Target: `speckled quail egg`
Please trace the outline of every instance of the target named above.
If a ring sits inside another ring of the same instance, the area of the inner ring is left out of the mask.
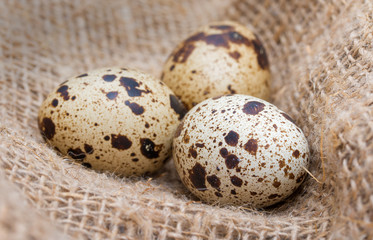
[[[270,75],[269,64],[265,50],[261,42],[256,35],[244,26],[232,21],[224,21],[222,22],[215,22],[203,27],[177,46],[165,63],[161,79],[169,86],[187,107],[189,109],[198,103],[208,98],[226,94],[248,94],[268,101],[270,94]]]
[[[47,141],[63,154],[68,155],[85,166],[100,171],[107,171],[121,176],[140,175],[154,172],[159,169],[171,154],[172,137],[186,110],[170,89],[162,82],[140,71],[123,68],[107,68],[92,71],[72,78],[58,86],[45,100],[41,105],[38,117],[38,123],[42,134]]]
[[[255,207],[266,207],[281,201],[293,193],[303,181],[306,176],[305,168],[309,166],[309,150],[307,141],[302,131],[287,114],[268,102],[251,96],[237,94],[208,99],[200,103],[189,111],[176,131],[173,142],[173,159],[178,173],[185,186],[195,195],[202,200],[209,203],[240,205],[249,205]]]

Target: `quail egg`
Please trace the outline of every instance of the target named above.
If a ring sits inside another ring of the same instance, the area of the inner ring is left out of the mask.
[[[85,166],[96,170],[114,173],[121,176],[140,175],[151,173],[159,169],[171,154],[172,137],[186,110],[171,90],[161,81],[149,75],[136,70],[123,68],[107,68],[95,70],[72,78],[64,82],[51,92],[42,104],[39,111],[38,120],[39,127],[44,138],[61,153],[69,156]]]
[[[270,98],[270,76],[269,63],[264,46],[256,35],[246,27],[238,23],[231,21],[224,21],[220,22],[215,22],[201,28],[177,46],[165,63],[161,79],[170,87],[186,106],[189,109],[198,103],[206,99],[226,94],[248,94],[266,100]]]
[[[304,169],[309,167],[309,150],[307,141],[302,131],[295,123],[290,116],[273,105],[263,100],[251,96],[238,94],[211,98],[200,103],[189,111],[176,131],[173,142],[173,159],[178,173],[185,186],[195,195],[203,201],[209,203],[240,205],[249,205],[255,207],[266,207],[281,201],[293,193],[307,176]]]

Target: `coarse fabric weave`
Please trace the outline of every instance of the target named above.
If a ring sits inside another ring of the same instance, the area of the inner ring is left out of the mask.
[[[290,1],[218,0],[143,0],[139,1],[121,0],[1,0],[0,8],[0,239],[280,239],[373,239],[373,2],[369,0]],[[115,66],[136,68],[159,77],[166,59],[176,45],[199,27],[215,20],[233,20],[252,28],[261,38],[268,54],[272,76],[272,102],[293,117],[304,132],[310,144],[312,158],[309,176],[299,190],[283,203],[264,210],[250,209],[242,207],[224,207],[207,205],[197,201],[181,183],[172,165],[172,160],[155,178],[120,178],[107,174],[100,174],[72,162],[59,155],[43,141],[37,126],[38,108],[49,92],[66,79],[96,68]]]

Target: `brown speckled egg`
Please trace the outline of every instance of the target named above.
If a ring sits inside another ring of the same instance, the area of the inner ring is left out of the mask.
[[[46,99],[41,105],[38,118],[39,127],[44,138],[59,151],[63,154],[68,155],[85,166],[100,171],[107,171],[121,176],[140,175],[153,172],[159,169],[171,153],[172,136],[185,113],[185,109],[169,88],[161,81],[139,71],[122,68],[108,68],[92,71],[72,78],[58,86]]]
[[[209,203],[240,205],[249,205],[255,207],[266,207],[281,201],[294,192],[306,177],[306,173],[303,167],[307,168],[309,164],[309,150],[307,141],[302,131],[287,114],[268,102],[251,96],[243,95],[228,95],[206,100],[197,105],[189,111],[176,131],[173,142],[173,159],[178,173],[185,186],[195,195],[202,200]]]
[[[265,50],[261,42],[256,35],[244,26],[231,21],[226,21],[222,22],[215,22],[201,28],[195,33],[180,44],[176,48],[165,63],[161,79],[169,86],[187,107],[189,109],[198,103],[208,98],[214,97],[226,94],[248,94],[265,100],[269,99],[270,92],[269,88],[270,82],[270,75],[269,64]]]

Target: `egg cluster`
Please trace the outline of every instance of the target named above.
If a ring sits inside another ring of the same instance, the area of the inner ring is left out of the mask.
[[[53,90],[41,105],[38,117],[39,128],[45,140],[59,151],[85,166],[98,171],[115,173],[120,176],[147,175],[159,170],[172,154],[176,169],[183,183],[190,191],[204,202],[221,204],[248,205],[255,207],[266,207],[278,202],[292,194],[303,181],[306,175],[305,169],[309,164],[309,154],[308,143],[302,131],[288,115],[265,100],[270,100],[270,75],[269,64],[265,49],[257,36],[244,26],[230,21],[212,23],[201,28],[177,46],[166,61],[160,80],[137,70],[117,67],[94,70],[69,79]]]

